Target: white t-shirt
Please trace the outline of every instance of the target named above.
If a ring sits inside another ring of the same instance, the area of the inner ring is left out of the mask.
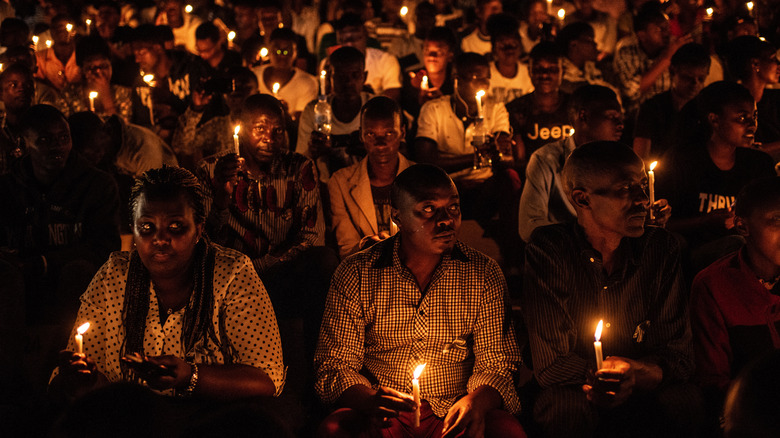
[[[315,99],[306,105],[299,119],[297,143],[296,146],[296,152],[305,156],[310,157],[309,150],[309,142],[312,132],[315,128],[314,115],[314,106],[317,104]],[[344,122],[333,116],[331,126],[331,136],[344,135],[349,135],[360,131],[360,117],[359,112],[354,119],[350,121]],[[331,174],[339,169],[334,169],[321,157],[316,160],[321,182],[326,183],[329,179]],[[361,157],[346,157],[346,151],[339,151],[340,161],[349,165],[359,161]],[[370,93],[362,92],[361,95],[362,104],[365,104],[369,99],[373,97]],[[328,101],[332,106],[333,95],[331,94],[326,97]]]
[[[367,74],[365,84],[370,85],[376,95],[382,94],[385,90],[402,87],[400,76],[400,65],[396,57],[376,48],[368,47],[365,54],[365,67]],[[319,70],[325,69],[327,59],[323,59],[320,63]]]
[[[473,131],[465,127],[463,122],[455,113],[451,104],[451,96],[447,95],[428,101],[422,106],[418,120],[418,127],[417,138],[424,137],[435,141],[438,146],[438,150],[441,155],[451,157],[460,156],[473,153],[474,149],[471,144],[473,137]],[[486,98],[484,109],[486,125],[490,133],[503,132],[510,132],[510,127],[508,113],[503,103],[496,103]]]
[[[318,90],[318,85],[317,80],[314,76],[294,67],[295,72],[292,78],[279,89],[278,98],[286,102],[290,113],[303,111],[306,105],[313,100],[317,98]],[[271,65],[266,64],[252,69],[258,79],[259,85],[259,92],[266,94],[273,94],[273,91],[267,87],[263,80],[264,71]]]
[[[461,40],[461,48],[463,52],[472,52],[484,55],[489,53],[493,50],[489,35],[484,38],[479,34],[479,29],[477,28]]]
[[[518,61],[517,63],[518,67],[516,75],[511,78],[504,77],[498,70],[494,62],[490,62],[490,70],[491,74],[490,81],[490,87],[488,91],[488,97],[494,101],[505,104],[516,98],[529,93],[534,90],[527,65]]]

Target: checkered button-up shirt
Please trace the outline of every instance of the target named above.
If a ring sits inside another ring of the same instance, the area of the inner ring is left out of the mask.
[[[519,411],[520,404],[512,378],[521,360],[508,311],[508,297],[504,277],[495,261],[459,242],[449,255],[445,255],[435,271],[425,293],[420,290],[412,273],[400,260],[398,250],[401,238],[397,235],[345,260],[335,273],[329,293],[315,358],[317,392],[326,403],[334,403],[348,387],[359,384],[373,387],[385,386],[411,394],[413,369],[420,364],[428,364],[420,377],[421,398],[428,401],[437,416],[444,417],[457,399],[484,384],[495,388],[502,396],[505,409],[512,413]]]
[[[621,91],[624,97],[624,107],[629,111],[636,111],[641,103],[657,94],[667,90],[671,87],[671,77],[668,69],[658,76],[652,86],[644,92],[640,92],[640,85],[642,77],[655,63],[657,59],[650,59],[642,49],[635,36],[620,44],[614,58],[614,68],[619,79]]]

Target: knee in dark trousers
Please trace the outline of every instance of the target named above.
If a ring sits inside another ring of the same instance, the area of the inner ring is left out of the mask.
[[[534,420],[547,437],[554,438],[558,437],[591,436],[595,433],[598,420],[598,413],[594,406],[588,401],[580,386],[572,385],[568,386],[557,386],[548,388],[541,391],[534,405]]]

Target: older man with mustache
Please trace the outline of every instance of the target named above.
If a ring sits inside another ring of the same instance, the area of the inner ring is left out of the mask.
[[[548,437],[591,436],[598,430],[607,436],[695,436],[701,417],[701,400],[694,386],[685,383],[694,369],[687,299],[680,264],[680,250],[676,239],[662,228],[646,225],[649,209],[648,180],[642,161],[628,146],[612,141],[600,141],[582,145],[573,151],[563,168],[563,187],[577,214],[576,222],[543,226],[533,232],[526,250],[523,298],[523,312],[527,324],[535,374],[542,389],[534,408],[534,417]],[[603,320],[603,365],[601,351],[594,346],[594,336],[599,320]]]

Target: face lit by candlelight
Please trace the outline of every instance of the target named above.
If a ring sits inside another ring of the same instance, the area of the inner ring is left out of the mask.
[[[461,222],[460,200],[457,189],[451,181],[449,186],[433,187],[415,194],[402,192],[398,209],[393,209],[393,220],[399,227],[403,244],[416,253],[434,256],[440,256],[451,251],[455,245]]]
[[[246,148],[246,152],[252,155],[253,158],[261,162],[265,162],[271,159],[279,151],[285,147],[285,129],[284,120],[277,114],[272,111],[263,108],[250,112],[242,117],[242,124],[245,128],[241,131],[242,139],[242,146]]]

